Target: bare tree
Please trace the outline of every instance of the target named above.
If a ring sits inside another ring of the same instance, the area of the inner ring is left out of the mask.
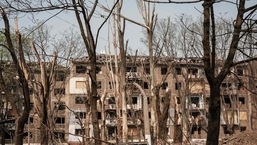
[[[5,45],[1,45],[4,47],[8,50],[12,58],[13,63],[15,66],[17,73],[19,77],[19,81],[22,87],[22,94],[24,98],[24,110],[19,110],[15,104],[13,95],[7,89],[6,92],[7,97],[9,97],[11,103],[14,108],[15,112],[16,123],[15,127],[16,129],[14,139],[14,143],[17,145],[22,145],[23,143],[24,126],[28,119],[30,110],[31,110],[30,106],[29,85],[29,75],[27,66],[24,55],[23,48],[23,44],[21,39],[21,35],[19,31],[18,26],[17,19],[15,22],[16,39],[17,41],[16,46],[14,43],[12,37],[12,33],[11,35],[9,20],[5,11],[1,6],[1,14],[4,21],[4,27],[5,25],[4,32],[3,31],[7,44]],[[16,48],[14,47],[17,47],[18,53],[15,52]],[[3,85],[5,84],[0,84]]]
[[[122,111],[122,140],[125,144],[127,142],[128,138],[128,133],[127,116],[128,112],[127,111],[127,106],[126,83],[126,51],[127,49],[124,42],[125,25],[125,21],[124,20],[122,24],[121,17],[121,11],[123,3],[123,1],[121,0],[119,3],[118,7],[117,5],[117,26],[119,50],[120,66],[119,65],[120,70],[119,93],[120,95],[121,93]]]
[[[221,102],[220,97],[220,86],[222,82],[229,72],[232,67],[241,62],[234,62],[234,58],[238,49],[239,50],[240,39],[246,34],[242,30],[243,23],[244,23],[246,18],[253,16],[251,15],[256,9],[257,5],[254,5],[248,8],[245,8],[245,0],[241,0],[237,3],[238,9],[237,15],[233,25],[234,27],[231,42],[229,48],[228,53],[225,60],[220,72],[216,73],[215,69],[217,64],[216,55],[217,55],[216,51],[216,32],[214,12],[214,3],[209,0],[205,0],[203,4],[204,9],[203,12],[204,16],[203,29],[204,27],[203,36],[203,46],[204,54],[203,58],[206,77],[210,86],[210,97],[208,125],[207,144],[210,145],[214,145],[218,144],[219,135],[219,131],[220,123],[220,111],[221,107],[220,102]],[[248,13],[249,15],[243,16]],[[250,62],[250,59],[246,60]]]
[[[145,26],[146,30],[147,28],[148,44],[149,57],[150,65],[150,87],[152,91],[151,98],[151,124],[153,127],[153,134],[154,142],[152,143],[157,143],[158,137],[158,125],[157,106],[157,97],[153,90],[154,88],[157,90],[158,90],[158,86],[156,89],[155,86],[156,86],[155,82],[154,73],[155,64],[154,63],[154,58],[153,39],[153,32],[155,27],[157,16],[155,12],[155,6],[145,2],[141,1],[137,1],[138,3],[139,10],[144,20]]]
[[[53,88],[54,83],[55,71],[57,55],[55,54],[53,55],[54,57],[52,61],[47,65],[41,58],[38,52],[34,43],[32,41],[32,47],[35,52],[37,58],[40,65],[40,69],[41,75],[40,81],[36,82],[33,82],[34,89],[34,102],[36,111],[40,118],[40,126],[41,144],[47,145],[49,142],[49,135],[48,131],[50,127],[49,122],[48,111],[50,107],[49,105],[50,101],[50,93]]]
[[[230,71],[232,67],[238,64],[248,62],[254,60],[255,58],[246,59],[242,61],[235,61],[234,58],[237,52],[243,53],[239,46],[240,46],[240,40],[245,36],[245,32],[249,32],[249,27],[245,30],[242,29],[243,24],[247,21],[245,20],[253,17],[253,14],[256,10],[257,5],[253,5],[247,8],[245,6],[246,0],[241,0],[235,3],[238,9],[237,15],[233,24],[232,36],[224,62],[221,67],[221,69],[218,73],[216,70],[217,62],[217,44],[216,23],[214,7],[215,2],[211,0],[203,0],[203,36],[202,40],[203,52],[204,69],[210,88],[209,116],[208,119],[208,126],[207,145],[218,145],[220,122],[220,112],[221,106],[220,101],[221,103],[220,96],[220,86],[226,76]],[[182,3],[180,2],[172,1],[168,1],[164,3]],[[190,1],[193,2],[199,2],[197,1]]]

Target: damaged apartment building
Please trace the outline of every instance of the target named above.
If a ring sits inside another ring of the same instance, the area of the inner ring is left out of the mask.
[[[207,135],[206,130],[208,115],[208,105],[210,88],[204,74],[202,58],[178,58],[162,57],[156,58],[154,72],[155,82],[161,84],[159,95],[161,98],[170,89],[170,106],[168,116],[166,132],[168,141],[173,138],[174,130],[174,125],[178,125],[188,123],[189,133],[192,139],[205,139]],[[87,100],[87,88],[86,83],[90,80],[88,76],[89,64],[88,57],[84,57],[71,60],[68,75],[63,72],[59,73],[59,78],[51,94],[51,106],[53,121],[54,126],[55,124],[54,137],[60,142],[72,144],[78,144],[83,140],[82,136],[84,133],[84,125],[87,114],[85,103]],[[256,116],[256,96],[252,93],[256,91],[257,82],[255,79],[257,73],[257,69],[249,66],[256,66],[256,61],[251,64],[242,64],[234,67],[222,83],[221,88],[222,111],[221,114],[221,127],[220,136],[221,138],[233,133],[256,128],[254,116]],[[149,56],[126,56],[126,83],[127,110],[128,142],[144,142],[143,113],[143,97],[141,91],[132,85],[134,82],[140,85],[142,89],[148,97],[148,107],[151,108],[150,101],[151,92],[149,76],[150,76]],[[115,88],[116,81],[114,80],[119,68],[115,68],[115,56],[102,54],[97,56],[96,70],[97,74],[97,90],[99,99],[98,106],[98,117],[100,126],[105,119],[105,126],[104,126],[106,138],[108,142],[115,142],[117,134],[117,113],[122,111],[119,103],[116,99]],[[37,143],[39,137],[37,128],[33,128],[37,123],[37,116],[32,109],[28,124],[25,129],[28,135],[25,142]],[[174,122],[175,111],[179,114],[179,119]],[[92,127],[90,123],[90,136],[93,136]],[[183,118],[183,113],[186,113],[187,119]],[[148,115],[151,121],[150,108]],[[7,134],[7,138],[11,140],[11,136]],[[107,94],[102,99],[103,93]],[[118,65],[120,60],[118,56]]]
[[[164,95],[167,89],[171,90],[171,100],[167,123],[167,138],[172,139],[174,131],[174,116],[175,108],[181,114],[183,109],[186,110],[188,117],[188,123],[190,127],[190,133],[193,138],[206,138],[206,129],[208,114],[209,88],[208,83],[205,77],[203,67],[203,61],[199,58],[189,58],[187,59],[181,58],[160,57],[156,62],[156,66],[154,69],[155,79],[156,83],[162,83],[160,90],[160,98]],[[220,136],[224,137],[229,134],[246,130],[254,127],[254,121],[252,116],[255,114],[254,102],[252,95],[249,91],[249,82],[254,73],[250,73],[249,64],[243,64],[234,67],[221,85],[222,110],[221,115],[221,126]],[[127,99],[128,125],[128,141],[144,141],[143,126],[142,122],[143,112],[143,102],[142,95],[139,89],[130,84],[134,82],[140,85],[148,97],[151,96],[149,77],[150,73],[149,56],[126,56],[126,63]],[[105,92],[107,94],[104,99],[105,113],[101,114],[101,109],[98,110],[99,122],[104,116],[105,122],[106,135],[108,141],[114,141],[117,134],[117,112],[122,110],[117,106],[118,104],[115,98],[115,77],[116,69],[114,63],[115,57],[111,55],[97,55],[97,84],[99,97]],[[66,102],[70,109],[78,112],[82,117],[86,113],[83,105],[86,95],[85,87],[83,82],[89,68],[88,57],[78,59],[74,59],[71,64],[70,76],[67,81],[66,97],[69,98]],[[68,135],[68,142],[76,142],[78,139],[77,135],[81,133],[81,128],[76,122],[76,118],[71,111],[68,117],[69,132],[75,135]],[[181,115],[176,124],[180,124],[182,120]],[[148,99],[148,105],[150,108],[150,97]],[[151,113],[149,108],[149,118],[151,118]]]

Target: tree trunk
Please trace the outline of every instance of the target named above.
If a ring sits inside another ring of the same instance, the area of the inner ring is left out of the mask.
[[[87,102],[85,105],[86,110],[86,114],[85,123],[84,122],[85,126],[85,134],[84,132],[86,139],[84,140],[86,145],[87,144],[90,142],[90,137],[89,139],[90,135],[90,125],[89,127],[91,114],[89,107],[90,109],[90,107]]]
[[[104,141],[106,141],[106,127],[105,129],[106,125],[106,121],[105,110],[105,101],[106,95],[106,91],[105,89],[103,94],[102,94],[100,103],[101,107],[101,117],[102,115],[101,122],[101,140]],[[106,145],[104,144],[106,143],[102,142],[101,145]]]
[[[169,91],[165,93],[165,97],[163,97],[161,101],[163,105],[162,110],[163,111],[160,111],[158,120],[159,124],[158,129],[159,127],[158,133],[158,137],[163,143],[164,145],[166,141],[167,143],[167,133],[168,133],[166,129],[167,127],[167,120],[169,115],[170,101],[170,97],[171,91]],[[158,110],[162,109],[159,106]],[[160,104],[159,102],[158,104]]]
[[[122,110],[122,142],[125,143],[127,142],[128,138],[128,134],[127,117],[127,107],[126,90],[126,54],[124,42],[124,38],[125,24],[123,24],[123,29],[121,23],[121,19],[120,15],[123,2],[122,0],[121,0],[118,5],[117,8],[117,13],[118,15],[117,20],[118,34],[118,38],[120,54],[120,61],[121,59],[120,66],[120,87],[119,94],[121,94]],[[118,83],[117,81],[116,83]]]
[[[104,102],[102,102],[101,107],[101,117],[102,115],[101,122],[101,140],[104,141],[106,141],[106,136],[105,123],[106,125],[105,120],[105,107]],[[102,144],[100,145],[105,145],[105,143],[103,141]]]
[[[15,125],[16,130],[15,131],[14,140],[14,144],[17,145],[23,145],[23,140],[24,130],[24,126],[27,121],[29,116],[29,112],[24,111],[22,115],[18,118],[17,119]]]
[[[152,30],[147,30],[148,36],[148,43],[149,51],[150,69],[150,80],[151,96],[150,100],[151,106],[151,125],[153,129],[152,131],[153,135],[153,144],[155,144],[157,143],[158,129],[157,105],[157,96],[153,92],[155,88],[155,84],[154,69],[154,61],[152,41],[153,41],[153,34]]]
[[[98,113],[96,105],[97,107],[97,99],[95,98],[94,97],[91,103],[92,117],[92,122],[94,134],[94,138],[98,139],[99,140],[95,140],[95,144],[101,144],[100,139],[99,141],[100,137],[100,132],[98,120]]]
[[[178,113],[179,113],[177,109],[176,110],[177,106],[174,110],[174,120],[173,125],[174,123],[174,129],[173,142],[176,143],[182,143],[183,139],[182,130],[182,128],[180,124],[178,124],[179,122],[178,123],[179,117]]]
[[[48,108],[47,106],[48,102],[47,104],[47,99],[43,98],[42,109],[43,113],[42,111],[42,117],[40,119],[40,135],[41,145],[48,145],[48,138],[49,140],[48,135],[48,113],[47,115],[48,111],[47,108]]]
[[[221,108],[220,99],[220,85],[213,83],[211,84],[210,82],[210,98],[209,107],[208,124],[207,141],[206,145],[218,145],[218,141],[220,129],[220,112]]]
[[[1,145],[5,145],[5,129],[4,124],[2,124],[0,125],[1,129]]]

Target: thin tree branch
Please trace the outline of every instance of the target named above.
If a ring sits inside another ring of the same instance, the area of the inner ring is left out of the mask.
[[[101,29],[107,21],[111,15],[116,6],[119,2],[119,0],[117,0],[110,11],[108,15],[105,19],[103,23],[101,25],[97,31],[96,38],[95,46],[96,45],[97,47],[98,37],[99,39],[99,34]]]
[[[170,0],[164,1],[149,0],[144,0],[142,1],[153,3],[161,3],[165,4],[169,3],[178,4],[185,4],[196,3],[201,2],[204,0],[199,0],[189,1],[191,0],[181,2],[181,1]]]

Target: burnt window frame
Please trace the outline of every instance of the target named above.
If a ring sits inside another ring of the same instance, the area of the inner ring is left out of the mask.
[[[101,112],[98,112],[97,116],[98,120],[101,120],[102,119],[102,115]]]
[[[54,102],[54,108],[57,110],[61,111],[66,109],[66,107],[65,102],[59,101],[61,102]]]
[[[137,67],[135,66],[127,66],[126,68],[126,72],[137,72]]]
[[[181,90],[182,88],[182,83],[180,82],[175,82],[175,90]]]
[[[239,76],[243,76],[244,74],[244,68],[237,68],[237,75]]]
[[[65,132],[63,131],[55,131],[53,132],[54,136],[54,139],[59,139],[64,140],[65,138]]]
[[[85,104],[87,100],[85,96],[75,96],[75,104]]]
[[[84,65],[76,65],[76,69],[75,67],[76,71],[76,73],[79,74],[85,74],[87,71],[87,67]]]
[[[65,81],[65,73],[63,72],[56,72],[55,79],[57,81]]]
[[[97,89],[102,89],[102,81],[97,81]]]
[[[85,130],[81,128],[75,128],[75,135],[79,135],[78,136],[85,134]]]
[[[54,88],[54,93],[55,97],[57,95],[65,95],[65,88]]]
[[[175,68],[176,74],[177,75],[182,75],[182,68],[181,67],[177,67]]]
[[[168,82],[163,82],[162,87],[161,85],[162,90],[166,90],[168,87]]]
[[[150,67],[144,67],[144,71],[146,74],[150,74]]]
[[[96,69],[96,74],[99,74],[102,70],[101,66],[98,66],[97,64]]]
[[[110,97],[108,100],[108,104],[116,104],[116,102],[115,97]]]
[[[247,102],[245,100],[246,98],[242,96],[239,96],[238,99],[239,102],[241,102],[241,104],[245,104]]]
[[[84,111],[79,111],[75,112],[76,114],[75,115],[75,119],[86,119],[86,112]]]
[[[138,97],[132,97],[131,100],[132,100],[132,104],[137,104],[138,102]]]
[[[168,72],[168,67],[164,66],[165,67],[161,67],[161,75],[166,75]]]
[[[145,89],[149,89],[149,87],[148,82],[143,82],[143,88]]]
[[[66,118],[63,116],[61,117],[54,117],[54,123],[58,125],[62,125],[66,123],[65,122]]]

